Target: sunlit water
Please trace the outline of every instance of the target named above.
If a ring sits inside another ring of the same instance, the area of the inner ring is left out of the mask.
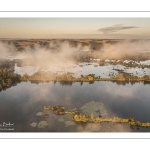
[[[49,66],[47,69],[40,69],[40,67],[34,66],[24,66],[20,67],[15,64],[15,69],[14,67],[15,73],[22,75],[26,74],[31,75],[32,75],[38,71],[42,71],[45,72],[49,71],[51,72],[60,74],[65,73],[70,73],[75,77],[79,77],[82,75],[96,74],[95,75],[95,76],[99,76],[102,78],[109,78],[117,75],[122,71],[126,73],[132,74],[136,76],[141,77],[145,75],[149,75],[150,77],[150,68],[144,68],[144,69],[136,67],[126,67],[122,65],[113,65],[109,64],[109,63],[102,66],[101,66],[97,63],[80,63],[77,65],[73,63],[68,63],[66,64],[62,64]]]
[[[61,105],[65,107],[65,110],[79,109],[86,104],[92,101],[99,102],[103,103],[107,112],[107,117],[112,117],[116,116],[124,118],[134,117],[136,121],[137,120],[141,122],[150,122],[150,93],[149,91],[150,85],[148,84],[139,83],[122,85],[110,82],[100,81],[102,82],[94,82],[93,84],[85,83],[72,83],[72,85],[68,85],[59,83],[52,83],[54,82],[34,84],[29,82],[23,82],[19,84],[4,91],[0,92],[0,125],[4,122],[8,123],[9,122],[14,123],[14,132],[149,132],[150,129],[140,127],[138,130],[137,127],[131,128],[128,124],[100,123],[91,123],[77,124],[72,121],[72,115],[57,115],[50,111],[42,109],[45,105],[49,105],[56,106]],[[50,118],[42,118],[42,116],[35,115],[39,112],[48,113]],[[47,125],[42,127],[37,125],[42,121],[45,121]],[[38,124],[34,127],[30,125],[34,122]]]

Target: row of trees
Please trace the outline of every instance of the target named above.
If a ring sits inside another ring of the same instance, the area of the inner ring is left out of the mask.
[[[103,78],[99,76],[95,76],[95,74],[83,75],[82,74],[80,78],[73,77],[71,74],[63,73],[65,74],[55,74],[42,72],[38,72],[36,73],[31,76],[30,76],[26,74],[22,75],[24,76],[19,76],[19,79],[24,81],[25,79],[25,81],[30,80],[28,81],[33,80],[50,81],[60,81],[58,82],[64,81],[81,82],[79,81],[84,82],[101,81],[114,81],[112,80],[117,81],[150,81],[150,76],[146,75],[145,75],[141,77],[136,76],[132,74],[131,76],[131,74],[123,73],[119,73],[118,75],[108,78]]]
[[[74,77],[70,74],[65,73],[63,74],[53,74],[49,72],[45,73],[46,72],[38,72],[30,76],[26,74],[23,75],[23,76],[16,74],[13,72],[11,72],[6,69],[2,69],[1,71],[0,69],[0,91],[10,87],[17,84],[18,83],[22,81],[28,81],[35,82],[33,81],[46,82],[52,81],[57,82],[59,82],[63,84],[67,84],[72,85],[73,82],[81,82],[81,83],[85,82],[89,82],[91,84],[95,82],[93,81],[108,81],[117,82],[119,85],[121,81],[122,82],[138,82],[143,81],[147,83],[150,83],[150,76],[146,75],[142,77],[135,76],[133,75],[125,74],[121,73],[115,76],[108,78],[101,78],[100,76],[96,77],[95,74],[84,75],[80,75],[82,76],[78,78]]]
[[[75,79],[72,75],[68,74],[58,74],[60,75],[50,73],[48,72],[36,72],[38,73],[34,73],[34,74],[30,76],[26,74],[25,74],[22,76],[20,76],[20,80],[24,80],[22,81],[27,80],[36,80],[51,81],[70,81]]]

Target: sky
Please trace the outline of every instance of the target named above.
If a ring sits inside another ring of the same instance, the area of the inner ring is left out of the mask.
[[[150,18],[0,18],[0,38],[15,38],[36,39],[55,39],[59,38],[72,39],[150,39]]]

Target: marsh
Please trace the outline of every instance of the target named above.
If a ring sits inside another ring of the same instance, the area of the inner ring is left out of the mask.
[[[118,54],[120,52],[117,47],[120,47],[119,41],[125,45],[124,41],[115,40],[115,42],[108,40],[103,41],[103,40],[64,40],[49,40],[2,40],[1,44],[5,50],[0,58],[0,124],[7,123],[14,123],[14,130],[1,130],[1,132],[149,132],[150,128],[135,127],[131,127],[127,124],[121,123],[78,123],[72,120],[73,115],[58,115],[48,110],[44,110],[44,106],[64,106],[66,111],[78,111],[88,115],[93,114],[95,118],[96,116],[106,117],[135,118],[135,120],[142,122],[150,122],[150,103],[149,99],[150,95],[149,91],[150,85],[150,61],[149,52],[141,53],[138,51],[135,56],[135,50],[133,53],[129,52],[129,55],[120,53],[117,58],[106,54],[108,53],[106,49],[110,44],[112,48],[116,46]],[[132,49],[135,44],[128,40],[128,45],[130,42]],[[119,77],[125,79],[120,81]],[[141,43],[138,39],[137,44]],[[109,80],[113,78],[116,80]]]

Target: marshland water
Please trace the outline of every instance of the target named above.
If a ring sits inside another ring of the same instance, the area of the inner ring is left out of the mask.
[[[30,40],[26,41],[22,40],[5,40],[0,43],[1,52],[0,61],[0,124],[1,132],[149,132],[150,128],[131,126],[125,123],[104,122],[100,123],[86,122],[76,122],[72,119],[73,115],[69,114],[63,115],[58,115],[49,110],[45,110],[43,106],[64,106],[66,111],[77,111],[88,116],[92,114],[96,117],[111,118],[115,117],[124,118],[132,118],[143,123],[150,122],[150,94],[149,90],[150,86],[150,82],[149,78],[150,74],[150,60],[148,48],[148,41],[133,41],[111,40],[70,40],[66,41],[56,40]],[[124,48],[127,43],[129,52],[124,53]],[[44,113],[48,115],[48,118],[43,117]],[[72,77],[67,79],[62,75],[67,75],[67,77]],[[52,76],[50,79],[44,74]],[[130,48],[134,51],[131,53]],[[122,52],[121,50],[121,42],[122,44]],[[139,45],[141,45],[141,49],[139,49]]]

